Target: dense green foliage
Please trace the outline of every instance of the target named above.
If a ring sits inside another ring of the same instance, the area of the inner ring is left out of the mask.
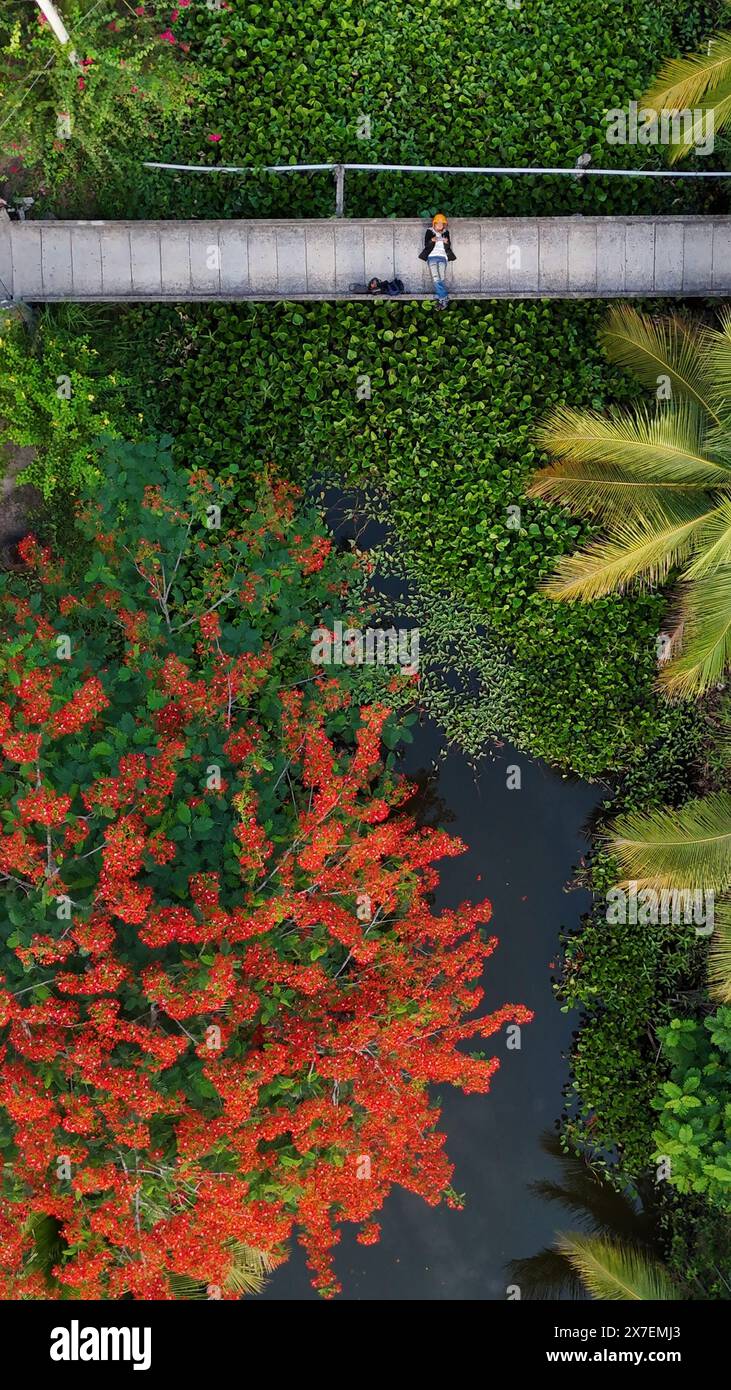
[[[39,170],[53,200],[73,213],[88,215],[91,192],[106,215],[331,215],[334,201],[331,175],[178,176],[139,171],[143,160],[252,166],[330,161],[569,167],[586,151],[596,167],[659,167],[664,154],[654,148],[606,145],[604,113],[639,96],[667,56],[701,45],[723,12],[719,0],[695,0],[682,10],[671,0],[624,0],[620,19],[608,0],[538,0],[510,5],[503,0],[373,0],[365,7],[356,0],[221,4],[221,0],[182,0],[174,7],[151,0],[139,8],[108,0],[82,21],[77,0],[58,0],[80,55],[94,57],[88,88],[78,93],[76,70],[63,67],[48,31],[13,6],[0,26],[0,88],[16,90],[49,61],[34,117],[23,113],[9,152]],[[446,203],[454,214],[702,210],[723,195],[709,183],[631,183],[617,179],[524,179],[385,174],[348,176],[348,208],[352,215],[411,215]],[[54,149],[58,111],[71,109],[73,136]],[[136,52],[132,83],[120,82],[119,57],[129,64],[132,41]],[[151,80],[150,51],[159,86],[137,100]],[[165,80],[179,58],[177,89]],[[181,75],[194,72],[194,87]]]
[[[60,333],[49,316],[42,319],[38,332],[32,336],[22,322],[9,317],[0,328],[0,417],[4,422],[4,436],[11,444],[35,448],[37,455],[21,480],[35,484],[46,498],[75,491],[85,485],[91,485],[99,478],[94,440],[103,433],[115,434],[115,416],[120,408],[122,379],[101,374],[97,350],[84,335]]]
[[[671,1065],[670,1078],[662,1084],[653,1105],[659,1113],[659,1127],[655,1134],[657,1163],[669,1160],[668,1180],[682,1193],[691,1192],[704,1194],[712,1205],[731,1214],[731,1103],[729,1099],[731,1084],[731,1009],[722,1006],[716,1014],[703,1020],[676,1019],[659,1035]]]

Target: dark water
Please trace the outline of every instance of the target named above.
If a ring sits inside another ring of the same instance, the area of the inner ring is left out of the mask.
[[[559,1209],[528,1192],[528,1184],[541,1176],[560,1180],[560,1165],[540,1148],[540,1137],[560,1115],[567,1066],[565,1060],[576,1018],[562,1014],[550,988],[560,928],[575,926],[589,905],[589,894],[564,888],[587,845],[582,829],[600,798],[599,788],[564,778],[505,745],[474,771],[460,753],[452,751],[431,770],[442,746],[439,732],[428,723],[416,732],[401,766],[421,783],[424,818],[438,821],[470,846],[465,855],[440,862],[441,882],[436,898],[437,909],[488,896],[494,905],[490,927],[501,943],[485,966],[483,1012],[490,1012],[505,1002],[521,1002],[536,1011],[533,1023],[523,1028],[521,1051],[507,1051],[504,1032],[484,1045],[502,1059],[490,1094],[466,1096],[444,1087],[440,1129],[448,1134],[447,1151],[455,1167],[453,1187],[468,1198],[463,1211],[429,1207],[414,1195],[394,1191],[377,1218],[383,1228],[380,1244],[368,1248],[356,1244],[353,1227],[345,1226],[335,1261],[345,1300],[500,1300],[506,1298],[506,1262],[550,1246],[563,1217]],[[262,1299],[305,1300],[319,1297],[310,1286],[303,1250],[294,1243],[290,1261],[274,1273]],[[521,790],[507,790],[507,765],[521,767]]]

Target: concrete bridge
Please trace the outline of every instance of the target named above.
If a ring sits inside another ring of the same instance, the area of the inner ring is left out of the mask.
[[[0,299],[29,302],[346,300],[360,297],[350,288],[373,277],[403,279],[407,297],[422,298],[432,294],[429,270],[418,258],[426,224],[416,219],[227,220],[203,221],[13,221],[0,214]],[[599,218],[576,216],[563,218],[455,219],[449,223],[457,259],[449,268],[450,291],[455,299],[534,298],[603,298],[653,296],[731,296],[731,216]]]

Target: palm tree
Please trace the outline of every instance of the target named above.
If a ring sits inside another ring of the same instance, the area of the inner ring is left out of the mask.
[[[565,1152],[558,1134],[548,1129],[541,1136],[541,1148],[560,1165],[559,1179],[536,1179],[527,1186],[530,1192],[543,1200],[561,1206],[582,1229],[566,1239],[595,1241],[621,1251],[635,1250],[651,1265],[661,1244],[660,1211],[656,1186],[649,1179],[639,1178],[634,1182],[638,1201],[628,1188],[619,1190],[602,1169],[585,1154],[573,1149]],[[563,1297],[580,1298],[588,1291],[578,1268],[571,1260],[566,1249],[557,1243],[552,1247],[545,1247],[533,1255],[510,1261],[510,1277],[520,1288],[522,1297],[533,1300]]]
[[[681,1295],[662,1266],[635,1247],[616,1243],[602,1237],[572,1233],[559,1236],[557,1244],[590,1295],[600,1300],[678,1301]]]
[[[709,973],[712,994],[721,1002],[731,1004],[731,794],[721,792],[687,803],[678,809],[658,809],[643,813],[631,812],[615,821],[608,836],[608,847],[618,860],[628,880],[636,881],[638,888],[692,892],[701,888],[725,895],[714,902],[715,932],[711,942]]]
[[[668,61],[641,102],[641,106],[659,113],[692,111],[695,115],[693,122],[683,127],[669,147],[669,159],[672,164],[687,155],[699,138],[704,139],[709,113],[713,113],[712,131],[717,132],[728,123],[731,116],[731,33],[723,32],[709,40],[706,52]]]
[[[675,699],[699,695],[721,682],[731,661],[731,309],[722,313],[720,330],[689,323],[678,317],[652,318],[625,304],[614,307],[600,336],[609,359],[631,370],[655,395],[653,409],[641,403],[603,413],[564,406],[557,408],[539,430],[539,441],[557,461],[535,474],[528,491],[533,496],[560,502],[574,512],[601,523],[608,537],[561,561],[556,574],[543,587],[555,599],[589,601],[638,583],[661,584],[680,567],[680,603],[660,675],[661,686]]]

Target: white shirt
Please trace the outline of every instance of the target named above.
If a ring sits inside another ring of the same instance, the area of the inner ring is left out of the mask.
[[[448,260],[442,232],[435,232],[436,239],[432,248],[428,253],[429,257],[435,257]]]

